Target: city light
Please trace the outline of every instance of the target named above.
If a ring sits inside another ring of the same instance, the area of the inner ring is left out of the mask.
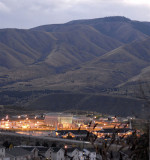
[[[61,115],[61,118],[60,116],[56,114],[55,116],[51,116],[51,114],[49,117],[45,116],[45,119],[39,118],[37,120],[37,116],[21,115],[15,116],[16,118],[11,119],[11,117],[10,116],[8,120],[8,117],[2,118],[0,124],[0,128],[10,130],[17,130],[23,131],[21,130],[28,131],[36,131],[63,130],[86,130],[90,132],[93,132],[93,134],[97,135],[99,138],[104,137],[104,134],[98,134],[97,130],[98,131],[101,131],[107,128],[113,128],[119,126],[119,128],[125,127],[124,126],[125,124],[124,122],[124,125],[119,125],[121,124],[119,121],[115,122],[113,121],[115,118],[110,122],[111,121],[107,121],[107,118],[101,118],[96,120],[94,115],[92,119],[84,118],[83,117],[79,119],[75,118],[75,121],[71,120],[74,118],[71,116],[70,117],[67,115]],[[75,135],[71,133],[63,135],[63,138],[69,138],[67,137],[75,138]],[[59,136],[60,135],[56,132],[55,136]],[[131,135],[132,133],[130,132],[125,135]],[[89,125],[90,122],[90,127]]]

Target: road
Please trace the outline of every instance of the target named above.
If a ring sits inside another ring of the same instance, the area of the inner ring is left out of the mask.
[[[0,135],[7,136],[22,137],[23,139],[23,137],[27,138],[40,139],[40,140],[43,139],[41,140],[53,141],[58,142],[69,143],[74,144],[72,143],[77,144],[83,144],[83,143],[88,145],[89,144],[90,146],[90,142],[86,141],[82,141],[70,139],[57,138],[53,137],[45,136],[36,136],[21,134],[9,132],[0,132]]]
[[[0,132],[0,135],[7,136],[17,137],[26,138],[30,138],[38,140],[43,140],[47,141],[58,142],[66,144],[74,144],[86,146],[92,146],[92,144],[90,142],[86,141],[82,141],[70,139],[57,138],[53,137],[45,136],[36,136],[21,134],[9,132]],[[115,144],[111,144],[110,149],[111,150],[117,151],[118,150],[123,147],[120,145]],[[96,142],[93,144],[96,145],[102,146],[102,143]],[[127,145],[123,150],[124,150],[128,149]]]

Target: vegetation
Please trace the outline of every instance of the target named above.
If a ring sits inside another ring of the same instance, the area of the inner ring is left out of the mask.
[[[150,69],[149,60],[150,62],[150,37],[150,23],[140,22],[133,21],[124,17],[107,17],[105,18],[75,21],[60,25],[51,25],[41,26],[27,30],[11,29],[0,29],[0,77],[0,104],[9,104],[31,106],[40,101],[38,108],[45,106],[45,109],[54,110],[53,105],[51,104],[56,104],[57,97],[61,98],[63,107],[60,110],[66,110],[65,106],[68,102],[72,108],[84,107],[90,110],[92,106],[97,111],[104,112],[110,110],[110,113],[116,112],[121,106],[125,106],[124,100],[121,96],[126,97],[126,100],[129,106],[133,106],[133,102],[141,104],[137,98],[133,93],[137,89],[139,80],[141,76],[143,77],[142,82],[144,83],[149,81]],[[115,100],[114,95],[116,98],[118,104],[110,108],[110,104]],[[70,94],[68,98],[71,98],[72,103],[69,102],[66,97],[66,92]],[[49,106],[48,108],[49,97],[51,100],[53,96],[54,100]],[[135,110],[134,106],[130,111],[130,113]],[[102,110],[101,106],[105,106],[105,110]],[[104,103],[103,98],[109,103]],[[64,94],[64,100],[60,93]],[[118,113],[118,114],[122,113],[122,108]],[[95,106],[92,105],[94,100]]]

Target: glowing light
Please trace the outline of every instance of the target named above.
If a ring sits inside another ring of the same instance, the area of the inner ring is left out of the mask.
[[[22,126],[22,128],[26,129],[27,128],[26,124],[25,126]]]
[[[6,129],[11,128],[9,126],[5,126],[5,128],[8,128]]]
[[[67,149],[68,148],[66,144],[64,148]]]

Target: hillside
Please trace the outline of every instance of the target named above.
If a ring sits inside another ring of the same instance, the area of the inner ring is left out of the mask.
[[[126,82],[127,81],[131,78],[140,74],[144,68],[150,66],[149,62],[150,60],[150,49],[149,42],[150,44],[150,39],[148,39],[141,42],[134,42],[130,44],[120,47],[111,51],[107,53],[102,56],[95,59],[78,67],[66,72],[51,76],[47,76],[47,79],[50,79],[45,81],[44,78],[36,79],[30,82],[33,86],[35,88],[40,85],[44,88],[46,86],[46,88],[52,89],[71,90],[69,89],[76,91],[87,91],[92,92],[90,91],[100,92],[101,89],[108,88],[115,88],[121,84]]]
[[[64,32],[70,30],[72,30],[75,26],[79,25],[83,25],[83,26],[87,25],[92,27],[94,28],[101,33],[119,41],[123,43],[128,43],[132,42],[136,40],[142,40],[150,36],[150,23],[146,22],[133,21],[127,18],[118,16],[114,16],[116,17],[109,17],[93,19],[85,20],[78,20],[69,22],[65,24],[61,24],[55,25],[57,24],[52,25],[48,25],[36,27],[37,28],[32,28],[32,30],[37,30],[49,32]]]
[[[45,62],[53,67],[61,67],[66,65],[71,66],[74,64],[80,64],[80,63],[91,59],[101,55],[112,49],[113,49],[121,45],[120,41],[114,40],[109,37],[99,33],[91,27],[87,26],[84,27],[80,26],[76,29],[74,31],[61,33],[52,33],[27,30],[10,29],[6,29],[0,30],[0,42],[2,46],[0,47],[1,51],[1,56],[5,56],[7,58],[1,57],[0,60],[0,64],[4,61],[13,61],[11,62],[20,68],[21,63],[23,65],[29,65],[37,63]],[[9,66],[4,66],[7,68],[12,68],[11,63],[6,63],[11,65]]]
[[[53,111],[57,111],[74,110],[94,111],[107,114],[114,114],[122,116],[127,116],[132,115],[137,116],[141,111],[141,106],[143,103],[143,101],[121,97],[107,96],[99,94],[90,94],[76,93],[74,94],[70,93],[67,93],[63,94],[52,94],[45,96],[42,97],[37,100],[33,101],[29,106],[35,109],[41,109],[41,105],[42,107],[42,109]]]
[[[134,93],[139,84],[140,77],[142,77],[142,83],[149,83],[150,63],[150,22],[144,22],[134,21],[124,17],[110,17],[85,20],[79,20],[73,21],[63,24],[57,24],[41,26],[27,30],[19,29],[0,29],[0,84],[1,88],[0,93],[0,104],[14,104],[28,106],[36,106],[36,103],[41,105],[41,109],[46,103],[46,109],[52,109],[51,107],[55,107],[55,101],[53,106],[47,106],[49,104],[53,104],[53,101],[49,102],[48,98],[44,98],[45,96],[50,97],[55,93],[54,98],[57,102],[60,93],[65,96],[69,93],[74,96],[69,96],[72,103],[69,103],[71,107],[78,106],[82,107],[88,104],[91,106],[94,101],[86,95],[86,99],[83,95],[83,100],[78,99],[75,103],[73,98],[76,94],[80,95],[89,94],[91,98],[93,93],[95,99],[98,93],[101,102],[95,100],[95,106],[93,109],[105,112],[109,110],[114,113],[120,105],[125,106],[125,104],[121,104],[120,99],[117,104],[115,110],[111,109],[111,99],[115,94],[115,99],[119,99],[125,97],[124,102],[127,100],[129,106],[133,106],[133,101],[139,102]],[[105,109],[100,107],[105,106],[103,99],[107,95],[109,105]],[[68,102],[61,99],[63,108],[64,109]],[[119,110],[118,114],[120,114],[122,109]]]
[[[8,69],[7,73],[2,71],[0,73],[0,77],[7,76],[7,78],[0,79],[1,85],[4,85],[21,81],[27,82],[25,81],[29,80],[34,79],[38,77],[42,77],[47,76],[47,73],[52,74],[59,73],[64,71],[70,69],[70,67],[79,65],[84,62],[89,61],[94,58],[102,55],[108,51],[121,45],[121,43],[97,32],[97,31],[92,28],[88,27],[83,29],[84,28],[80,27],[73,32],[61,33],[51,33],[27,30],[7,29],[0,30],[0,64],[2,68]]]

